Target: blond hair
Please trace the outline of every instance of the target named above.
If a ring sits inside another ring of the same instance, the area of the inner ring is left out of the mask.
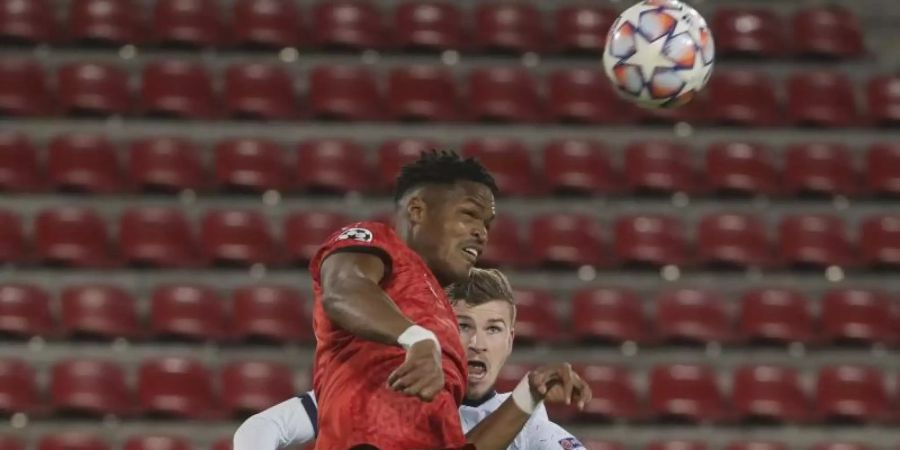
[[[512,288],[507,278],[501,271],[494,269],[473,268],[466,280],[453,284],[446,289],[447,294],[452,304],[456,305],[460,300],[471,306],[476,306],[493,300],[503,300],[510,304],[512,322],[515,323],[516,311],[515,300]]]

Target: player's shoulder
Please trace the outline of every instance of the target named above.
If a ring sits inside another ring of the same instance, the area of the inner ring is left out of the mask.
[[[378,240],[391,240],[395,235],[393,229],[386,224],[381,222],[369,221],[362,221],[349,224],[342,227],[334,232],[327,242],[354,241],[364,243],[369,243]]]

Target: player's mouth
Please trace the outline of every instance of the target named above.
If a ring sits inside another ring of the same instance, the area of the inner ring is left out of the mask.
[[[482,252],[481,246],[470,245],[462,248],[462,252],[469,261],[473,264],[475,263]]]
[[[468,360],[468,377],[469,381],[480,381],[484,379],[487,375],[487,366],[485,362],[474,360]]]

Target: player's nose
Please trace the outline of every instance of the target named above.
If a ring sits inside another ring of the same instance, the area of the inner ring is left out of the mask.
[[[481,224],[471,226],[473,227],[470,230],[470,234],[477,240],[478,244],[483,245],[487,242],[487,229],[485,225]]]

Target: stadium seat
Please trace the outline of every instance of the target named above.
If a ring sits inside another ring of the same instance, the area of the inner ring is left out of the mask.
[[[631,190],[638,193],[670,193],[681,192],[692,193],[697,190],[696,181],[697,175],[694,170],[691,153],[688,149],[680,144],[664,141],[636,141],[627,145],[624,151],[625,184]]]
[[[34,411],[39,404],[38,391],[36,384],[36,374],[34,370],[25,360],[17,358],[0,358],[0,415],[9,416],[18,412],[28,413]]]
[[[592,439],[587,439],[585,440],[581,440],[586,449],[593,450],[625,450],[621,443],[615,441],[611,441]]]
[[[729,443],[727,447],[724,447],[724,450],[789,450],[786,444],[781,442],[752,440],[753,441],[736,441]]]
[[[415,65],[395,69],[391,71],[387,81],[387,101],[390,115],[394,120],[409,121],[431,121],[448,122],[460,119],[461,105],[455,82],[451,73],[445,69],[437,66]]]
[[[864,178],[867,183],[867,189],[871,192],[875,194],[887,196],[900,197],[900,145],[886,142],[878,142],[872,144],[869,148],[866,155],[866,175]]]
[[[42,210],[37,216],[33,225],[36,253],[39,261],[45,264],[72,267],[104,267],[112,264],[108,231],[104,220],[92,209],[70,206],[65,206]]]
[[[796,53],[805,56],[810,56],[834,58],[848,58],[860,56],[865,52],[861,28],[856,16],[853,12],[843,7],[835,5],[808,8],[798,10],[793,16],[791,21],[792,39]]]
[[[819,417],[828,420],[850,421],[860,423],[887,421],[892,414],[892,405],[890,401],[882,373],[874,367],[862,365],[834,365],[821,368],[816,385],[816,412]]]
[[[631,121],[635,115],[634,107],[623,101],[614,90],[605,74],[597,70],[583,69],[560,69],[550,73],[547,80],[547,102],[548,114],[554,121],[581,124],[619,124]]]
[[[480,50],[490,52],[508,52],[521,53],[531,51],[540,51],[544,46],[543,19],[538,9],[528,3],[489,3],[476,6],[474,14],[473,35],[474,45]]]
[[[120,416],[130,413],[132,400],[126,382],[124,370],[112,361],[96,359],[65,359],[54,364],[51,374],[50,390],[52,407],[57,413],[85,415],[99,417],[109,414]]]
[[[149,358],[141,363],[138,374],[138,393],[140,406],[147,415],[185,419],[201,419],[213,417],[212,411],[217,404],[213,389],[212,378],[207,368],[196,359],[180,357]]]
[[[22,283],[5,283],[0,286],[0,336],[22,337],[43,336],[52,336],[55,327],[53,316],[50,309],[50,299],[47,293],[41,288],[34,285]]]
[[[573,331],[578,339],[585,342],[603,342],[622,343],[630,341],[641,343],[647,339],[648,328],[643,308],[643,302],[634,292],[625,288],[602,287],[584,289],[576,292],[572,300],[572,308],[571,312]]]
[[[5,57],[0,62],[0,117],[6,116],[19,117],[35,117],[48,115],[53,112],[52,102],[43,68],[35,60]],[[28,3],[17,0],[0,0],[6,2],[15,1],[22,4]]]
[[[379,184],[384,192],[392,193],[396,179],[403,166],[416,160],[424,153],[441,148],[441,144],[436,140],[425,138],[401,138],[384,141],[378,150],[377,163],[377,170],[380,180]]]
[[[220,5],[213,0],[158,0],[153,11],[153,40],[157,43],[167,46],[206,47],[213,47],[223,43],[224,35],[223,25],[220,15]]]
[[[739,319],[739,333],[745,340],[751,343],[784,343],[799,342],[803,343],[812,341],[814,336],[814,320],[807,298],[795,290],[779,288],[759,288],[747,292],[742,296]]]
[[[406,1],[397,5],[394,11],[394,17],[392,26],[394,46],[400,49],[409,50],[434,50],[461,49],[464,44],[464,20],[462,12],[454,3],[442,1]]]
[[[47,170],[51,184],[59,190],[69,192],[80,192],[96,194],[121,192],[125,186],[117,149],[104,135],[75,133],[56,136],[48,145]]]
[[[15,131],[9,132],[0,132],[0,191],[7,192],[33,192],[41,190],[44,184],[44,179],[38,158],[38,151],[26,135]]]
[[[63,289],[60,295],[62,331],[67,335],[76,338],[111,340],[115,338],[131,338],[140,337],[141,333],[139,328],[135,300],[130,294],[119,287],[111,285],[98,283],[69,286]]]
[[[640,402],[629,372],[623,367],[612,365],[592,365],[577,367],[575,372],[579,373],[592,390],[593,396],[592,400],[586,404],[584,410],[578,413],[579,418],[592,422],[618,420],[628,420],[637,418],[642,414]]]
[[[788,80],[788,116],[791,122],[800,126],[835,127],[848,127],[856,124],[858,119],[858,112],[853,87],[846,75],[834,72],[820,71],[794,73]],[[822,92],[829,92],[829,95],[822,95]]]
[[[312,40],[314,45],[331,49],[349,49],[353,50],[378,49],[384,45],[383,25],[379,10],[365,0],[339,0],[319,2],[312,8]]]
[[[218,440],[211,446],[211,450],[232,450],[232,437],[228,436]]]
[[[243,340],[283,343],[294,342],[314,342],[314,337],[311,327],[312,321],[304,309],[306,302],[300,292],[291,287],[274,285],[241,286],[233,291],[233,310],[234,323],[232,329],[234,337]]]
[[[144,435],[134,436],[130,438],[124,443],[123,450],[190,450],[194,447],[185,439],[180,437],[164,435]]]
[[[234,265],[242,266],[254,264],[272,264],[278,261],[278,251],[273,237],[269,229],[267,221],[260,213],[254,211],[231,209],[233,210],[216,210],[208,211],[203,217],[201,225],[202,234],[201,243],[202,252],[207,259],[215,264]]]
[[[291,260],[302,265],[308,264],[315,255],[321,245],[326,242],[326,239],[342,227],[354,222],[344,214],[325,211],[298,211],[288,215],[284,223],[284,244]]]
[[[210,119],[218,114],[217,101],[210,76],[205,67],[194,61],[167,59],[152,61],[146,64],[143,69],[141,91],[141,109],[144,113],[154,117],[185,119]]]
[[[246,46],[268,48],[274,49],[298,46],[304,42],[302,19],[300,12],[292,0],[238,0],[233,4],[232,25],[232,32],[236,43]]]
[[[600,226],[591,215],[577,213],[554,213],[540,215],[532,219],[530,226],[530,235],[528,239],[532,247],[532,251],[537,263],[544,266],[566,268],[602,265],[605,261],[606,250]]]
[[[878,75],[869,79],[866,85],[866,94],[868,110],[868,116],[875,125],[886,126],[895,126],[900,124],[900,77],[888,75]]]
[[[703,441],[683,440],[664,440],[662,441],[653,441],[647,444],[642,450],[707,450],[707,446]]]
[[[91,433],[79,431],[65,431],[43,436],[38,443],[37,450],[111,450],[110,445],[102,438]]]
[[[130,147],[128,176],[140,190],[168,192],[176,192],[188,189],[200,190],[208,184],[204,167],[199,150],[193,142],[185,138],[160,136],[139,139],[133,142]]]
[[[614,227],[614,248],[617,259],[621,262],[628,265],[652,266],[677,265],[683,264],[688,261],[686,240],[684,230],[681,222],[671,216],[647,214],[622,216],[616,219]]]
[[[112,45],[141,44],[146,40],[147,28],[142,16],[141,9],[134,0],[73,0],[69,5],[69,36],[73,42],[91,45]]]
[[[0,263],[15,263],[22,262],[27,259],[26,240],[22,224],[18,216],[9,211],[0,209]]]
[[[278,363],[259,361],[235,361],[223,367],[221,371],[221,383],[223,395],[223,406],[228,413],[234,416],[241,417],[256,413],[290,398],[296,394],[293,384],[292,373],[288,366]]]
[[[700,221],[697,232],[698,241],[697,246],[700,261],[708,265],[716,267],[765,267],[772,263],[772,246],[768,238],[765,224],[756,216],[750,214],[730,213],[705,215]]]
[[[294,93],[294,84],[291,74],[280,65],[261,63],[232,64],[225,72],[224,98],[226,111],[229,116],[240,119],[267,120],[289,120],[296,117],[298,109]]]
[[[795,195],[809,194],[818,195],[855,195],[859,190],[859,182],[850,150],[844,144],[836,143],[815,142],[811,143],[797,143],[789,145],[786,151],[784,172],[785,186],[788,192]]]
[[[542,166],[544,170],[543,177],[546,186],[552,193],[564,195],[573,194],[589,195],[596,194],[610,194],[620,191],[620,175],[614,167],[606,145],[593,139],[557,139],[547,143],[544,149]]]
[[[491,172],[502,196],[526,196],[538,193],[541,189],[536,185],[538,181],[535,177],[528,150],[523,142],[514,138],[487,137],[470,139],[462,145],[462,156],[475,158],[480,162]]]
[[[1,0],[0,5],[0,42],[7,44],[28,44],[51,43],[57,39],[58,26],[52,1],[45,0]]]
[[[855,262],[853,249],[848,237],[845,225],[837,216],[825,214],[794,214],[783,217],[779,225],[780,245],[780,258],[789,265],[809,267],[842,266],[852,266]]]
[[[803,390],[799,374],[796,369],[775,365],[761,364],[763,365],[743,365],[736,369],[733,378],[732,404],[738,417],[745,422],[801,423],[809,420],[811,411],[808,397]]]
[[[614,10],[605,7],[582,5],[569,5],[557,9],[554,15],[555,46],[565,53],[572,53],[601,54],[605,45],[607,34],[616,17]]]
[[[215,147],[215,175],[216,183],[226,189],[241,192],[252,192],[257,193],[272,190],[281,191],[289,189],[291,184],[288,173],[288,164],[285,151],[279,144],[268,139],[246,138],[237,138],[220,141]]]
[[[710,120],[722,125],[753,126],[770,126],[779,124],[783,121],[777,97],[777,91],[773,82],[765,73],[749,71],[735,71],[715,72],[709,82],[708,91],[711,99],[707,113]]]
[[[536,122],[541,120],[543,105],[535,83],[528,70],[517,67],[510,67],[499,66],[473,69],[469,74],[468,81],[468,94],[467,103],[469,107],[468,115],[471,120],[485,122],[509,123],[520,122]]]
[[[865,444],[854,442],[823,442],[815,444],[812,448],[812,450],[869,450],[872,448],[870,446]]]
[[[886,293],[876,290],[848,289],[836,289],[826,293],[822,299],[821,316],[821,329],[823,337],[829,341],[836,342],[889,343],[894,341],[897,336],[894,327],[897,318],[893,302]]]
[[[775,12],[767,8],[743,8],[723,7],[716,9],[711,22],[716,45],[716,50],[722,57],[736,56],[769,58],[784,55],[786,41],[784,33],[785,25]]]
[[[490,237],[478,262],[480,266],[493,267],[526,267],[532,264],[532,260],[529,250],[523,246],[522,235],[519,230],[519,223],[512,217],[501,213],[495,217],[490,230]]]
[[[363,149],[357,142],[348,139],[337,138],[333,139],[315,139],[304,141],[297,146],[297,160],[294,175],[301,188],[312,193],[335,193],[344,194],[350,192],[363,192],[370,188],[371,182],[371,169],[368,164],[368,160]]]
[[[683,288],[663,293],[656,301],[655,326],[657,336],[664,341],[679,343],[695,343],[726,342],[732,340],[732,320],[724,300],[717,294],[707,290],[687,288]]]
[[[327,120],[350,121],[375,120],[382,117],[382,100],[374,76],[368,69],[356,66],[337,65],[333,66],[319,66],[313,69],[309,78],[309,85],[307,90],[309,106],[314,117]],[[322,2],[326,4],[332,2]]]
[[[500,369],[495,387],[498,392],[509,392],[513,390],[523,377],[527,375],[532,370],[536,368],[535,364],[520,362],[508,362]]]
[[[199,264],[197,243],[190,224],[179,208],[151,207],[130,208],[123,212],[119,224],[119,244],[124,260],[134,266],[163,268],[172,267],[190,267]]]
[[[754,195],[777,195],[781,190],[781,184],[778,168],[767,145],[756,142],[732,141],[717,141],[710,144],[706,153],[706,176],[709,188],[718,193],[725,194]]]
[[[864,263],[870,267],[883,268],[900,268],[900,215],[878,215],[868,217],[862,223],[859,229],[861,256]]]
[[[656,365],[651,371],[649,381],[649,406],[652,414],[660,419],[693,422],[701,422],[719,419],[723,414],[723,399],[718,387],[715,375],[709,367],[702,365],[684,364]]]
[[[0,450],[25,450],[25,446],[17,437],[9,435],[0,435]]]
[[[58,71],[57,82],[57,102],[63,113],[73,116],[85,116],[90,117],[97,116],[124,115],[131,112],[133,103],[128,84],[128,73],[113,65],[98,63],[76,63],[64,64]]]
[[[223,339],[226,335],[227,321],[224,301],[213,288],[199,284],[168,284],[155,287],[153,292],[150,313],[151,333],[158,338],[191,341],[215,341]]]
[[[561,324],[556,315],[553,297],[546,291],[534,289],[519,289],[514,292],[516,307],[516,316],[515,337],[517,343],[526,344],[545,344],[557,342],[563,337]]]

